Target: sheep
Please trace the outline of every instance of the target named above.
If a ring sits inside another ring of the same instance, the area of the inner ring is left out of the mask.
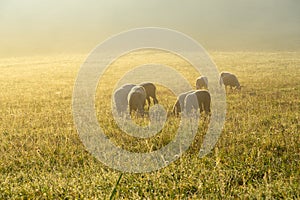
[[[222,72],[220,75],[220,85],[224,84],[226,89],[229,85],[231,89],[235,87],[236,89],[240,90],[241,88],[241,86],[237,78],[234,74],[227,72]]]
[[[114,100],[116,108],[117,113],[120,114],[126,112],[127,110],[128,105],[127,100],[128,95],[131,89],[137,85],[131,84],[126,84],[124,85],[123,85],[114,92]]]
[[[210,93],[206,90],[195,90],[197,91],[188,94],[185,98],[184,102],[186,113],[189,113],[194,109],[200,108],[200,112],[201,114],[204,110],[206,114],[209,114],[211,111],[210,107],[211,103],[211,98]]]
[[[204,111],[205,111],[206,114],[209,114],[211,111],[210,107],[211,103],[211,98],[210,93],[206,90],[197,90],[195,93],[196,97],[197,95],[198,104],[200,109],[200,113]]]
[[[197,78],[196,83],[196,89],[200,89],[205,88],[203,89],[208,89],[208,80],[206,76],[201,76]]]
[[[143,118],[144,114],[144,108],[146,101],[146,92],[143,86],[137,85],[139,86],[134,86],[130,91],[127,98],[129,107],[129,113],[131,116],[132,111],[138,111],[138,112]]]
[[[184,106],[184,100],[186,96],[190,93],[194,92],[194,90],[189,91],[184,93],[182,93],[178,96],[176,101],[173,107],[173,111],[172,111],[174,115],[178,115],[182,110],[183,112]]]
[[[223,77],[231,74],[230,72],[221,72],[220,75],[219,83],[221,87],[223,83]]]
[[[158,104],[158,101],[156,97],[156,86],[152,83],[148,82],[144,82],[146,83],[142,83],[138,85],[143,86],[146,92],[146,97],[148,104],[148,109],[149,109],[151,102],[150,97],[152,97],[154,104]]]

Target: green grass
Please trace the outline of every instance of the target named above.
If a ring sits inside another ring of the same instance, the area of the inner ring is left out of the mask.
[[[201,159],[197,157],[208,123],[201,120],[198,134],[192,146],[181,158],[167,167],[155,172],[143,174],[124,173],[116,189],[115,198],[144,199],[195,199],[254,198],[277,199],[281,198],[294,199],[300,198],[300,127],[299,123],[300,97],[300,53],[286,52],[273,53],[247,52],[212,52],[211,55],[220,71],[230,71],[236,74],[244,87],[240,93],[231,92],[227,96],[227,111],[226,122],[221,136],[212,153]],[[72,96],[73,86],[80,66],[85,58],[84,54],[52,57],[32,57],[0,59],[0,199],[32,198],[53,199],[68,198],[108,199],[121,173],[108,168],[88,153],[79,138],[74,125],[72,115]],[[164,64],[176,67],[193,85],[198,74],[189,68],[189,63],[168,53],[147,51],[129,54],[113,63],[99,84],[96,97],[96,109],[100,124],[106,127],[106,132],[117,145],[132,151],[149,152],[164,146],[173,138],[179,119],[170,116],[162,132],[152,138],[143,140],[130,137],[117,128],[110,114],[110,98],[114,84],[128,69],[155,59]],[[170,112],[176,97],[170,93],[166,96],[167,89],[159,86],[157,94],[160,102]]]

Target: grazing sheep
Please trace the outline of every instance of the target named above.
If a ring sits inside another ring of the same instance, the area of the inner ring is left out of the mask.
[[[184,93],[182,93],[178,96],[176,101],[173,107],[173,111],[172,111],[174,115],[178,115],[182,110],[183,112],[184,104],[184,100],[186,96],[190,93],[194,92],[194,90],[189,91]]]
[[[219,81],[221,87],[223,83],[223,77],[231,74],[230,72],[221,72],[220,74],[220,78]]]
[[[199,108],[200,108],[200,112],[206,111],[204,112],[207,114],[209,114],[211,111],[210,107],[211,103],[211,98],[210,93],[206,90],[197,90],[195,93],[197,97]]]
[[[158,101],[156,97],[156,87],[153,83],[147,82],[143,83],[141,83],[140,86],[143,86],[146,92],[146,97],[148,104],[148,109],[150,106],[151,102],[150,98],[151,96],[155,105],[156,103],[157,105]]]
[[[209,114],[211,112],[210,107],[211,101],[211,97],[208,91],[206,90],[198,90],[196,91],[191,93],[186,96],[184,101],[186,112],[189,113],[194,109],[200,108],[200,112],[201,114],[204,110],[206,114]]]
[[[129,112],[131,115],[132,111],[138,111],[138,113],[142,116],[144,116],[144,108],[146,100],[146,92],[143,86],[134,86],[130,91],[128,95],[128,98]]]
[[[126,112],[128,105],[127,98],[130,91],[136,85],[132,84],[126,84],[124,85],[123,85],[118,89],[115,91],[114,96],[114,100],[116,108],[117,113],[120,114]]]
[[[226,89],[229,85],[231,89],[235,87],[236,89],[240,90],[241,88],[240,84],[237,78],[234,74],[227,72],[222,72],[220,75],[220,85],[224,84]]]
[[[197,78],[196,83],[196,89],[203,89],[201,88],[207,89],[208,87],[208,80],[206,76],[201,76]]]

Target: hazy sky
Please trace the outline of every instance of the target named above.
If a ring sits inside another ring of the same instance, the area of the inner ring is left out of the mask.
[[[177,0],[51,0],[0,0],[0,57],[39,54],[74,53],[87,53],[98,44],[110,36],[132,28],[151,26],[170,28],[177,30],[189,35],[198,41],[208,50],[247,50],[251,51],[256,50],[262,51],[275,50],[287,50],[291,51],[300,50],[300,0]]]

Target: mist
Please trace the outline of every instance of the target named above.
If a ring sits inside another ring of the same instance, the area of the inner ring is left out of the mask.
[[[184,33],[194,38],[208,50],[223,51],[300,51],[300,0],[267,0],[263,1],[255,0],[250,1],[228,0],[213,0],[209,1],[189,0],[185,1],[175,0],[166,0],[162,1],[154,0],[89,0],[85,1],[73,0],[50,1],[44,0],[29,0],[25,1],[9,0],[0,0],[0,57],[48,54],[77,53],[87,53],[98,44],[114,34],[134,28],[152,26],[174,29]]]

